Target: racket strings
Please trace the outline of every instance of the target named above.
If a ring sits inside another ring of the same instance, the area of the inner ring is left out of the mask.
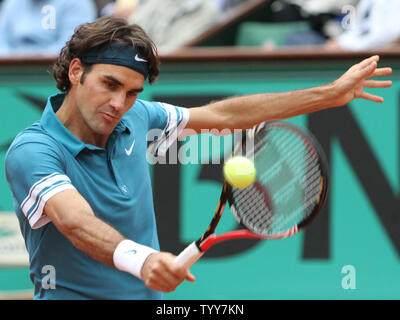
[[[253,231],[257,233],[263,233],[263,231],[270,226],[272,212],[270,207],[268,207],[267,203],[264,198],[264,195],[259,192],[253,186],[254,190],[248,192],[241,197],[246,200],[240,205],[240,211],[246,212],[245,221],[241,221]]]
[[[247,212],[246,219],[247,221],[252,223],[254,226],[254,222],[260,220],[259,213],[263,211],[263,215],[261,216],[260,217],[265,221],[269,218],[267,218],[269,211],[270,213],[270,209],[267,205],[265,199],[264,199],[262,194],[256,191],[251,193],[250,197],[247,197],[248,201],[245,201],[243,205],[241,206],[241,210]]]
[[[318,154],[301,135],[292,130],[277,127],[264,130],[256,135],[253,143],[255,148],[246,148],[246,155],[254,156],[254,161],[258,175],[255,185],[244,189],[233,188],[233,205],[236,217],[251,231],[264,235],[277,233],[288,229],[299,223],[312,213],[320,198],[322,174]]]
[[[262,137],[258,137],[257,142],[255,142],[254,149],[253,149],[249,152],[248,153],[246,148],[246,156],[250,158],[254,158],[254,155],[256,155],[255,157],[264,159],[264,167],[267,167],[269,162],[279,157],[279,153],[275,152],[272,152],[272,150],[276,150],[276,148],[272,149],[271,147],[272,143],[269,147],[269,149],[265,148],[264,143],[265,145],[265,135]],[[281,138],[280,141],[276,141],[276,143],[280,143],[283,141],[284,137]],[[268,152],[268,156],[264,155]],[[260,165],[261,167],[261,162]]]
[[[274,136],[270,136],[271,141],[265,141],[267,137],[264,137],[258,144],[258,149],[255,149],[256,158],[262,158],[262,161],[256,160],[259,167],[263,169],[269,166],[271,160],[280,160],[276,162],[281,164],[282,160],[281,156],[282,150],[291,149],[291,155],[294,159],[299,160],[297,156],[297,151],[302,152],[300,150],[303,146],[296,143],[295,137],[291,137],[291,139],[287,139],[288,133],[276,140],[273,140]],[[268,143],[271,145],[267,147],[269,148],[262,147],[264,143]],[[293,145],[296,149],[295,150],[296,152],[293,151]],[[274,146],[273,148],[270,146]]]
[[[306,192],[299,189],[294,188],[297,192],[296,197],[292,196],[292,197],[284,199],[288,201],[280,201],[280,205],[276,204],[274,209],[274,216],[272,217],[274,226],[273,230],[270,231],[274,232],[281,231],[287,229],[295,224],[299,223],[312,212],[319,197],[320,191],[320,179],[317,179],[313,186],[309,187],[309,192]]]
[[[269,233],[276,233],[288,229],[288,225],[293,226],[293,217],[298,215],[298,213],[309,208],[311,210],[310,206],[315,203],[315,197],[310,197],[299,209],[296,202],[288,203],[284,208],[280,208],[279,212],[273,212],[266,204],[261,195],[258,199],[259,201],[254,203],[250,206],[242,205],[241,210],[246,212],[245,224],[252,229],[255,233],[266,234],[265,230],[267,229]],[[290,212],[290,215],[286,215],[285,212]],[[278,217],[280,218],[275,218],[273,214]]]
[[[299,205],[298,203],[292,202],[288,203],[285,207],[279,208],[280,212],[276,212],[276,217],[274,221],[274,225],[275,229],[280,230],[284,230],[291,226],[295,223],[296,224],[300,223],[304,218],[304,216],[308,216],[312,211],[319,197],[320,189],[319,187],[320,183],[318,183],[318,189],[315,189],[315,194],[307,194],[303,202]],[[289,214],[286,213],[289,212]]]
[[[260,149],[260,152],[256,152],[255,161],[257,168],[262,174],[260,177],[261,182],[266,179],[270,179],[282,169],[282,163],[284,163],[289,167],[293,168],[297,168],[297,161],[307,161],[313,155],[309,154],[303,159],[298,154],[304,154],[304,146],[300,145],[294,139],[290,139],[291,141],[286,143],[282,143],[279,149],[279,151],[277,147],[274,147],[272,152],[270,147],[268,148]],[[291,157],[295,160],[289,159],[284,162],[282,160],[282,150],[286,153],[290,149]],[[281,139],[277,141],[273,141],[274,145],[278,145],[283,141]],[[283,150],[285,147],[288,150]],[[271,163],[276,162],[271,165]],[[267,151],[268,155],[266,156]]]
[[[316,179],[320,179],[321,178],[321,174],[319,170],[319,167],[315,166],[308,170],[306,174],[309,176],[304,175],[298,182],[298,184],[303,185],[307,183],[309,185],[304,189],[305,193],[305,194],[312,189],[313,185],[314,184]],[[286,186],[281,189],[281,191],[274,196],[275,201],[278,202],[281,198],[285,198],[285,195],[291,191],[294,187],[294,185],[292,184],[287,183]],[[268,182],[264,180],[260,181],[264,183],[264,184]],[[312,174],[311,176],[307,174]]]
[[[246,226],[255,232],[260,234],[275,233],[288,229],[289,224],[292,227],[294,218],[299,216],[299,213],[302,213],[302,217],[309,214],[312,210],[316,201],[318,200],[320,190],[319,186],[321,182],[319,182],[314,185],[319,187],[315,189],[314,196],[310,193],[300,207],[298,207],[298,201],[288,201],[284,207],[278,207],[278,210],[272,210],[267,204],[263,196],[258,192],[252,192],[253,194],[249,196],[242,196],[245,200],[243,203],[238,205],[243,216],[243,212],[245,212],[244,222]],[[298,219],[297,224],[303,219]],[[258,193],[258,197],[253,195]]]

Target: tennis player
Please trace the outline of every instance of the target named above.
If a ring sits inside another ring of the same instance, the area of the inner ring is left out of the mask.
[[[325,86],[284,93],[262,94],[235,97],[200,107],[191,109],[137,99],[146,81],[153,83],[159,72],[159,62],[154,45],[141,28],[114,17],[103,17],[94,22],[80,26],[62,50],[54,67],[53,73],[61,93],[49,97],[46,107],[40,120],[17,135],[6,156],[6,174],[14,199],[15,209],[30,258],[30,277],[34,285],[34,299],[162,299],[163,293],[173,291],[183,280],[195,281],[190,271],[176,265],[172,254],[159,251],[151,184],[146,155],[149,146],[146,137],[149,130],[158,128],[163,131],[151,144],[150,149],[156,153],[165,153],[172,140],[186,128],[199,132],[203,129],[244,129],[270,119],[280,119],[343,105],[357,98],[383,103],[383,98],[365,92],[364,88],[389,87],[391,81],[365,80],[374,76],[385,76],[391,73],[391,68],[377,68],[378,56],[373,56],[352,67],[339,79]],[[55,271],[55,287],[42,285],[48,280],[45,266],[52,266]]]

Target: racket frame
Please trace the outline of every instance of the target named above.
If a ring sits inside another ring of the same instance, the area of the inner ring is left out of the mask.
[[[329,171],[327,158],[318,140],[305,128],[299,128],[290,124],[282,122],[264,122],[249,131],[255,136],[259,131],[264,130],[266,126],[270,128],[276,127],[294,131],[297,135],[301,137],[305,144],[312,153],[315,153],[320,160],[319,162],[321,174],[321,187],[318,199],[312,212],[303,220],[297,225],[292,228],[273,235],[259,235],[259,239],[264,239],[269,240],[286,238],[295,234],[313,221],[323,207],[327,197],[329,186]],[[230,205],[230,208],[235,218],[242,227],[248,230],[247,226],[237,214],[234,204],[233,193],[233,188],[231,185],[227,184],[226,194],[228,198],[227,200]],[[239,142],[243,147],[242,150],[246,149],[246,146],[248,141],[245,134]],[[251,234],[256,234],[250,231],[249,231]]]
[[[276,234],[267,235],[263,235],[251,232],[238,217],[233,202],[233,187],[224,180],[223,186],[219,201],[213,217],[205,233],[197,240],[193,242],[188,246],[176,257],[175,262],[188,268],[200,258],[209,248],[215,244],[226,240],[247,238],[252,239],[274,240],[286,238],[298,233],[298,231],[306,226],[315,218],[322,208],[325,202],[328,193],[329,183],[329,171],[327,165],[327,159],[319,143],[307,130],[298,128],[292,125],[280,122],[275,122],[271,123],[263,123],[251,130],[251,133],[256,134],[266,126],[276,126],[294,131],[301,136],[310,150],[316,153],[319,159],[321,175],[321,188],[318,200],[313,210],[303,221],[289,229]],[[227,232],[220,235],[215,235],[215,230],[219,222],[227,202],[229,202],[231,210],[238,222],[244,229]],[[241,144],[246,146],[246,134],[242,138]]]

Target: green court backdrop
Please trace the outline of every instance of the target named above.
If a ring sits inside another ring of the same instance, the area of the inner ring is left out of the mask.
[[[308,230],[290,239],[275,241],[240,240],[216,246],[191,268],[197,279],[196,283],[183,283],[175,292],[165,295],[169,299],[400,299],[400,274],[399,123],[400,64],[393,60],[383,62],[394,67],[393,88],[372,90],[385,97],[385,104],[379,104],[358,100],[345,107],[294,118],[287,121],[309,128],[317,137],[329,158],[331,183],[328,202],[324,210]],[[294,62],[265,62],[171,63],[163,65],[162,74],[157,84],[146,87],[140,98],[160,100],[190,107],[227,96],[265,92],[276,92],[299,89],[328,83],[340,75],[354,60],[322,61],[310,65],[310,61]],[[201,234],[208,223],[218,201],[221,185],[221,165],[186,164],[182,165],[158,164],[151,167],[154,184],[155,203],[161,248],[176,254]],[[9,144],[18,132],[39,119],[48,96],[56,92],[54,82],[42,66],[16,66],[0,70],[0,97],[2,113],[0,131],[0,212],[13,212],[11,193],[8,188],[4,171],[4,158]],[[0,267],[0,293],[13,294],[32,289],[27,267],[7,266]],[[235,228],[236,224],[230,214],[225,213],[219,231]],[[0,227],[0,239],[7,232]]]

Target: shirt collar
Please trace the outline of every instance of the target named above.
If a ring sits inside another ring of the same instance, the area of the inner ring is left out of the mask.
[[[49,133],[58,141],[63,144],[66,149],[75,157],[84,149],[86,148],[90,150],[105,150],[98,147],[90,144],[86,144],[72,134],[60,121],[55,114],[61,106],[66,94],[62,93],[63,94],[56,94],[49,97],[44,111],[40,121],[44,129]],[[130,133],[131,129],[128,127],[127,122],[122,119],[115,128],[112,134],[120,134],[124,132]]]

